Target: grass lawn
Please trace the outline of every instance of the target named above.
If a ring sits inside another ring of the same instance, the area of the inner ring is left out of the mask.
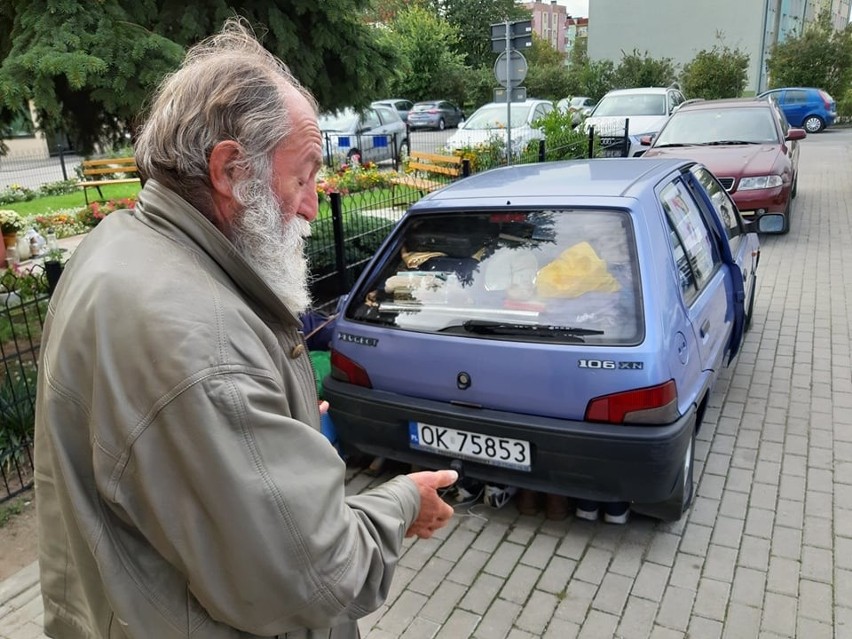
[[[82,188],[77,192],[63,195],[40,197],[29,201],[4,204],[2,208],[13,210],[25,217],[44,214],[63,209],[84,209],[86,205]],[[117,199],[136,196],[141,187],[138,183],[132,184],[124,184],[110,185],[101,187],[104,200]],[[100,200],[97,190],[92,188],[88,192],[90,202]]]

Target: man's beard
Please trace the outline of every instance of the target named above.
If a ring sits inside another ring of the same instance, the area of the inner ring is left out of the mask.
[[[311,303],[308,283],[308,266],[305,254],[305,239],[312,233],[309,222],[292,211],[282,211],[282,207],[269,184],[256,179],[236,185],[235,193],[244,206],[243,211],[232,224],[232,238],[237,250],[261,277],[294,315],[298,315],[307,309]]]

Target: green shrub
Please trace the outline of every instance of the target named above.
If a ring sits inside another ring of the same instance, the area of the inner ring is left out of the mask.
[[[37,372],[34,363],[23,363],[19,371],[8,371],[0,384],[0,466],[8,476],[15,468],[27,465],[29,458],[27,448],[32,444],[34,427],[34,410],[33,405],[35,396]]]
[[[37,193],[38,197],[61,195],[78,192],[79,189],[77,180],[71,179],[42,184]]]
[[[37,197],[37,192],[26,187],[16,184],[12,184],[0,191],[0,205],[33,200]]]

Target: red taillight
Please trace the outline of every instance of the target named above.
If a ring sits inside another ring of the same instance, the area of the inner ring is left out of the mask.
[[[427,111],[428,113],[433,114],[439,113],[440,112],[436,109],[431,109]]]
[[[331,377],[337,380],[346,382],[351,384],[368,388],[372,388],[371,381],[365,369],[349,358],[332,349],[331,352]]]
[[[585,417],[586,421],[616,424],[628,423],[645,424],[664,424],[673,422],[679,417],[677,405],[677,392],[675,380],[670,380],[661,385],[636,389],[595,398],[588,403]]]

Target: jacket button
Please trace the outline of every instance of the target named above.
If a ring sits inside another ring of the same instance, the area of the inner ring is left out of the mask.
[[[293,360],[301,356],[305,350],[304,345],[300,344],[296,344],[292,349],[290,355]]]

